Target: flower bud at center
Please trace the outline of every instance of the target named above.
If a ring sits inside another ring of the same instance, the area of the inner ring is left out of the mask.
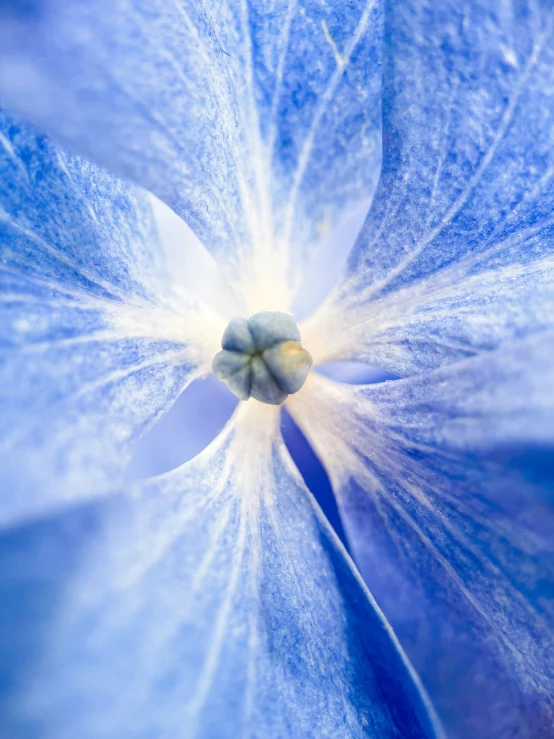
[[[222,337],[222,350],[213,358],[212,369],[217,378],[226,383],[231,391],[241,400],[246,400],[252,397],[261,402],[276,405],[281,404],[289,395],[298,391],[304,383],[312,364],[312,356],[302,347],[299,330],[292,316],[284,313],[265,311],[253,315],[249,319],[241,318],[233,318],[228,325]]]

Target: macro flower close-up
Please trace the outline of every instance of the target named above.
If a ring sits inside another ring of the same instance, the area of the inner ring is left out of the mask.
[[[0,739],[382,739],[547,739],[554,736],[554,7],[549,0],[0,0]]]

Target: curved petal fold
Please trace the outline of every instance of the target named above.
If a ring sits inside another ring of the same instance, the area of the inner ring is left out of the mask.
[[[383,171],[371,210],[351,255],[346,274],[331,298],[301,331],[315,362],[349,359],[364,361],[403,376],[442,366],[552,326],[554,311],[554,152],[550,135],[554,124],[554,98],[550,75],[554,62],[553,11],[550,3],[473,0],[463,3],[452,0],[409,0],[400,3],[391,1],[386,13],[383,107]]]
[[[0,116],[0,371],[0,521],[5,522],[63,500],[111,486],[126,463],[129,444],[141,435],[169,406],[191,377],[207,372],[224,326],[206,309],[171,291],[146,197],[136,189],[57,148],[3,112]]]
[[[391,623],[434,703],[449,736],[495,738],[552,736],[554,709],[554,539],[554,482],[552,473],[554,400],[552,351],[554,334],[550,332],[418,377],[367,386],[340,385],[313,373],[303,389],[286,403],[329,471],[352,552],[371,591]]]
[[[0,539],[0,577],[4,659],[0,667],[2,727],[13,737],[31,734],[39,739],[154,737],[281,737],[285,736],[436,737],[429,708],[393,635],[337,539],[302,482],[279,437],[278,409],[251,402],[242,404],[233,421],[206,451],[179,469],[134,488],[77,505],[4,534]]]
[[[28,2],[3,3],[0,12],[0,90],[6,100],[50,133],[120,175],[129,177],[160,197],[188,222],[205,246],[224,262],[246,293],[251,313],[266,308],[287,310],[300,277],[295,267],[302,251],[334,227],[339,219],[373,194],[380,166],[380,43],[382,35],[382,13],[379,0],[355,0],[350,3],[285,0],[198,3],[187,0],[93,0],[89,2],[36,0],[30,12]]]

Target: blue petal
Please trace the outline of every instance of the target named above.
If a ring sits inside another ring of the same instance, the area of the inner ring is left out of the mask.
[[[27,2],[3,3],[0,9],[0,88],[7,100],[37,123],[86,155],[154,192],[189,222],[203,243],[238,270],[242,280],[264,279],[270,292],[278,276],[281,281],[291,254],[293,259],[360,202],[372,196],[380,165],[380,64],[381,14],[379,0],[349,2],[309,0],[301,4],[287,0],[264,0],[200,4],[188,0],[70,1],[36,0],[30,13]],[[289,306],[272,303],[259,285],[258,293],[250,295],[250,313],[267,307],[287,310]]]
[[[0,112],[0,520],[6,520],[71,497],[101,490],[123,470],[129,447],[169,406],[187,382],[196,374],[207,372],[225,323],[216,325],[211,334],[209,321],[199,309],[171,297],[161,261],[162,254],[145,195],[58,148]]]
[[[0,540],[0,607],[4,628],[0,669],[2,728],[9,736],[31,736],[35,739],[201,737],[219,739],[240,737],[430,737],[437,736],[425,701],[393,635],[287,456],[278,434],[278,411],[267,406],[243,403],[235,420],[211,447],[187,465],[132,490],[87,503],[5,534]]]
[[[436,706],[449,736],[493,738],[551,736],[554,717],[554,552],[552,533],[554,529],[554,393],[553,332],[418,377],[368,386],[342,386],[313,374],[304,388],[287,403],[329,471],[352,550],[369,587],[394,628]]]
[[[384,74],[384,156],[382,176],[371,211],[350,260],[346,276],[331,301],[301,333],[315,362],[343,359],[363,360],[401,376],[447,364],[554,325],[554,150],[550,133],[554,125],[554,99],[551,86],[554,53],[552,4],[535,2],[506,3],[502,0],[391,1],[388,9]]]

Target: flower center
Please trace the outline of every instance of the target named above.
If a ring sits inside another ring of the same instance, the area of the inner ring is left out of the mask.
[[[276,405],[281,404],[289,395],[298,391],[304,383],[312,364],[312,356],[302,347],[300,333],[292,316],[279,312],[264,311],[255,314],[248,319],[238,317],[231,319],[222,337],[222,350],[213,358],[212,369],[217,378],[226,383],[231,391],[241,400],[247,400],[252,397],[261,402]]]

